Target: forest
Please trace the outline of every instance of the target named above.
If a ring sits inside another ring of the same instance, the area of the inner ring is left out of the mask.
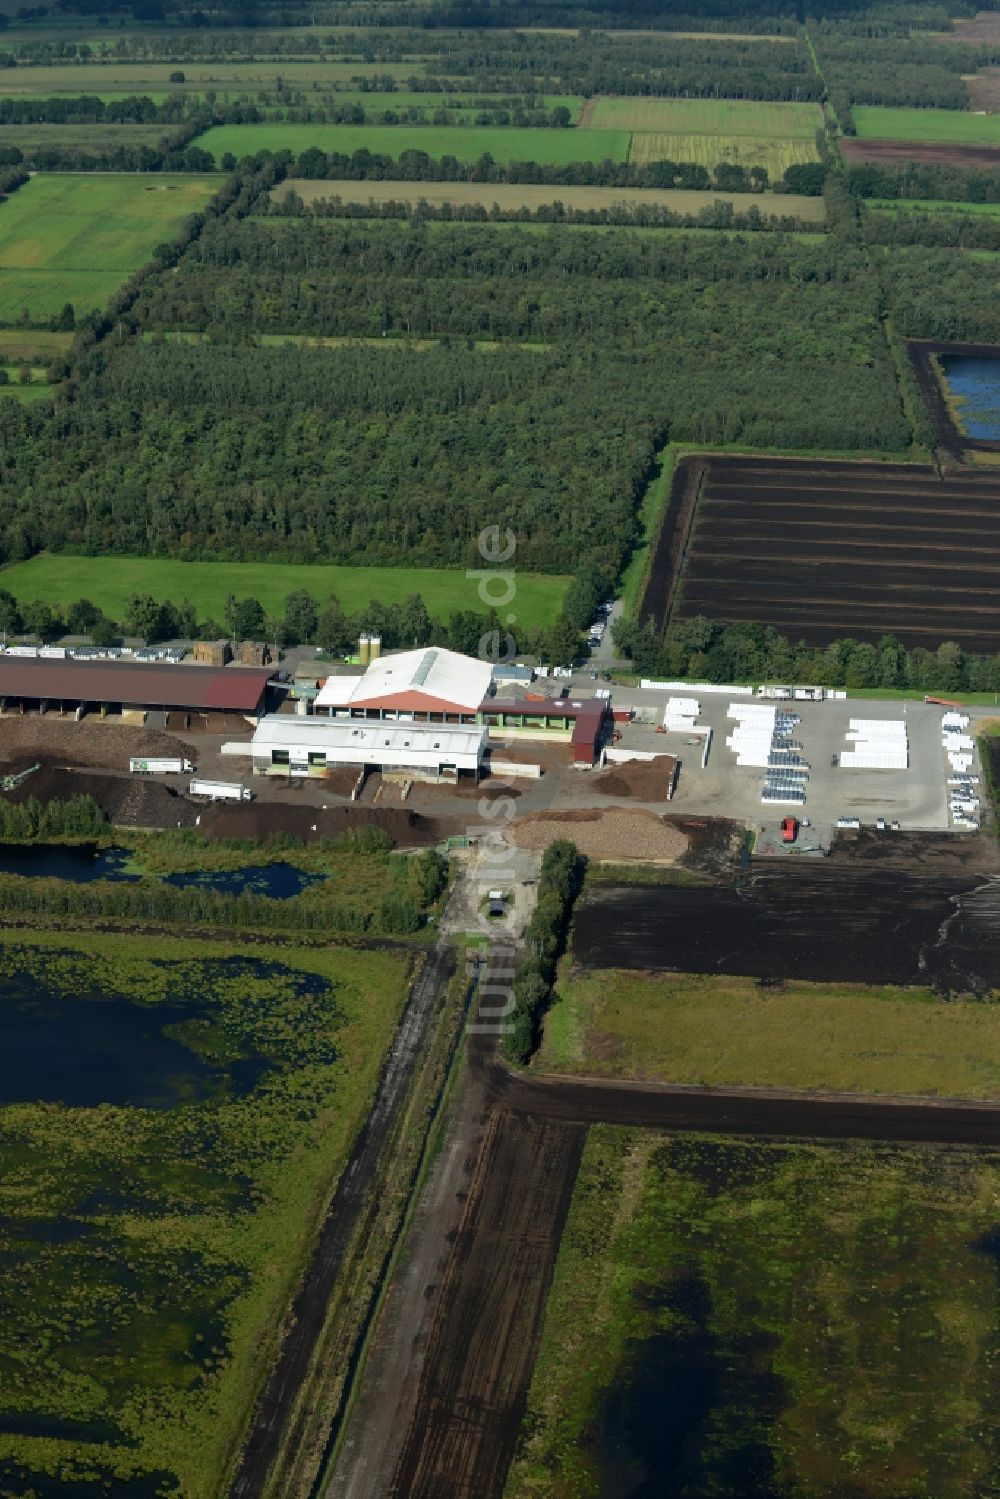
[[[973,203],[1000,203],[1000,169],[970,169],[948,164],[912,161],[899,165],[876,163],[851,164],[844,173],[847,190],[859,199],[890,199],[911,200],[934,199],[939,201]]]
[[[860,248],[777,235],[648,236],[623,230],[583,236],[554,226],[540,236],[514,225],[500,236],[485,226],[265,220],[234,215],[210,215],[175,264],[172,257],[125,295],[113,332],[96,344],[84,329],[67,385],[48,403],[11,409],[0,433],[0,461],[8,502],[0,545],[5,558],[20,559],[39,549],[244,559],[427,564],[465,563],[482,524],[510,524],[519,536],[519,566],[573,574],[584,561],[617,575],[635,541],[635,509],[655,453],[665,440],[820,448],[905,450],[911,437],[878,319],[879,291]],[[263,334],[379,338],[380,345],[255,344]],[[202,342],[155,341],[155,333],[181,329],[208,334]],[[408,341],[427,333],[441,341],[428,348]]]

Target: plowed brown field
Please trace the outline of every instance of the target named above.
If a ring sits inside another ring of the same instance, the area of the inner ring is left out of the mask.
[[[993,472],[950,474],[942,481],[933,468],[910,465],[739,458],[692,459],[678,466],[673,512],[692,505],[694,522],[683,546],[676,530],[656,558],[641,613],[660,622],[702,615],[723,621],[747,621],[774,626],[793,639],[819,645],[841,637],[871,640],[892,632],[907,646],[937,647],[943,640],[955,640],[971,651],[1000,651],[1000,474]],[[692,495],[691,473],[701,474],[697,495]]]
[[[1000,147],[961,145],[953,143],[935,143],[886,139],[843,138],[839,142],[839,149],[848,165],[872,162],[887,165],[915,161],[967,167],[1000,167]]]

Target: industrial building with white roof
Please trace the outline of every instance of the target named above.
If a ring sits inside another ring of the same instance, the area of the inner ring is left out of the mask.
[[[462,772],[478,777],[486,752],[488,733],[486,726],[455,727],[409,722],[360,722],[349,719],[272,715],[260,720],[251,745],[252,767],[255,774],[322,775],[325,771],[344,767],[377,769],[455,780]]]
[[[553,699],[529,696],[519,700],[494,698],[492,664],[437,646],[378,657],[360,675],[340,674],[329,676],[314,695],[312,716],[281,714],[262,719],[251,749],[254,773],[321,776],[328,769],[347,766],[418,774],[446,779],[465,773],[479,775],[486,759],[491,727],[502,737],[520,733],[532,737],[560,736],[571,742],[575,762],[588,767],[595,762],[598,741],[610,716],[606,699]]]
[[[475,722],[478,710],[491,689],[492,664],[440,647],[432,647],[380,657],[369,665],[362,676],[330,676],[315,696],[315,712],[336,715],[412,718],[429,722]]]

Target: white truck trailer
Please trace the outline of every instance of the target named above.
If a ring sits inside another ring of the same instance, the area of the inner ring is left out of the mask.
[[[195,770],[193,763],[184,758],[144,758],[138,757],[130,759],[129,766],[131,773],[142,774],[168,774],[191,773]]]
[[[189,787],[189,794],[193,796],[202,796],[214,801],[220,800],[253,801],[254,793],[239,783],[231,783],[199,779],[193,779]]]

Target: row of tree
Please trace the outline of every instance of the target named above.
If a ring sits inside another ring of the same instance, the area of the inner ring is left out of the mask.
[[[145,595],[129,595],[121,622],[113,621],[86,597],[61,609],[41,599],[20,604],[8,591],[0,589],[0,630],[7,636],[27,636],[45,642],[69,636],[87,637],[98,647],[119,646],[125,637],[156,643],[171,640],[220,639],[266,641],[282,646],[314,644],[333,656],[353,651],[361,634],[379,636],[385,650],[441,645],[467,655],[504,659],[516,650],[530,652],[557,664],[568,664],[579,657],[582,632],[595,617],[597,604],[611,593],[611,580],[602,570],[585,564],[568,586],[560,614],[548,629],[519,629],[515,638],[494,610],[453,610],[446,618],[432,619],[420,594],[411,595],[398,604],[372,599],[365,608],[348,613],[334,596],[320,602],[304,589],[287,596],[283,616],[269,615],[257,599],[229,597],[221,620],[199,617],[192,602],[160,601]]]
[[[974,203],[1000,203],[1000,168],[965,168],[949,164],[912,161],[897,165],[866,163],[848,166],[845,175],[846,186],[851,194],[862,200],[879,199],[920,200],[925,199]]]
[[[97,839],[107,831],[107,820],[100,806],[90,796],[75,796],[66,800],[53,800],[43,804],[32,796],[21,803],[0,795],[0,840],[20,842],[66,839],[75,840]]]
[[[537,891],[537,902],[524,937],[525,956],[517,967],[512,984],[512,1011],[505,1020],[501,1043],[502,1054],[511,1062],[526,1064],[536,1047],[540,1022],[554,982],[558,961],[564,949],[574,901],[580,889],[583,871],[581,858],[575,845],[566,840],[556,840],[547,847],[542,859]]]
[[[935,651],[922,647],[906,648],[895,636],[887,635],[876,641],[847,638],[814,647],[792,641],[771,627],[746,623],[726,623],[698,616],[677,623],[663,640],[651,624],[622,621],[613,626],[616,649],[633,661],[637,670],[646,675],[716,682],[746,682],[807,683],[833,687],[907,689],[944,694],[963,691],[1000,691],[1000,656],[966,652],[957,642],[945,641]]]
[[[361,147],[352,153],[323,151],[311,146],[294,158],[290,153],[277,153],[287,175],[308,180],[505,183],[556,186],[600,186],[632,188],[703,190],[715,187],[725,191],[764,191],[769,185],[769,175],[765,166],[742,167],[722,159],[711,169],[700,163],[674,161],[668,158],[640,163],[586,160],[557,164],[512,161],[503,165],[485,151],[473,162],[464,162],[446,154],[439,159],[416,147],[401,151],[398,157]],[[586,134],[580,133],[581,144],[586,145]],[[720,155],[724,138],[720,138]]]

